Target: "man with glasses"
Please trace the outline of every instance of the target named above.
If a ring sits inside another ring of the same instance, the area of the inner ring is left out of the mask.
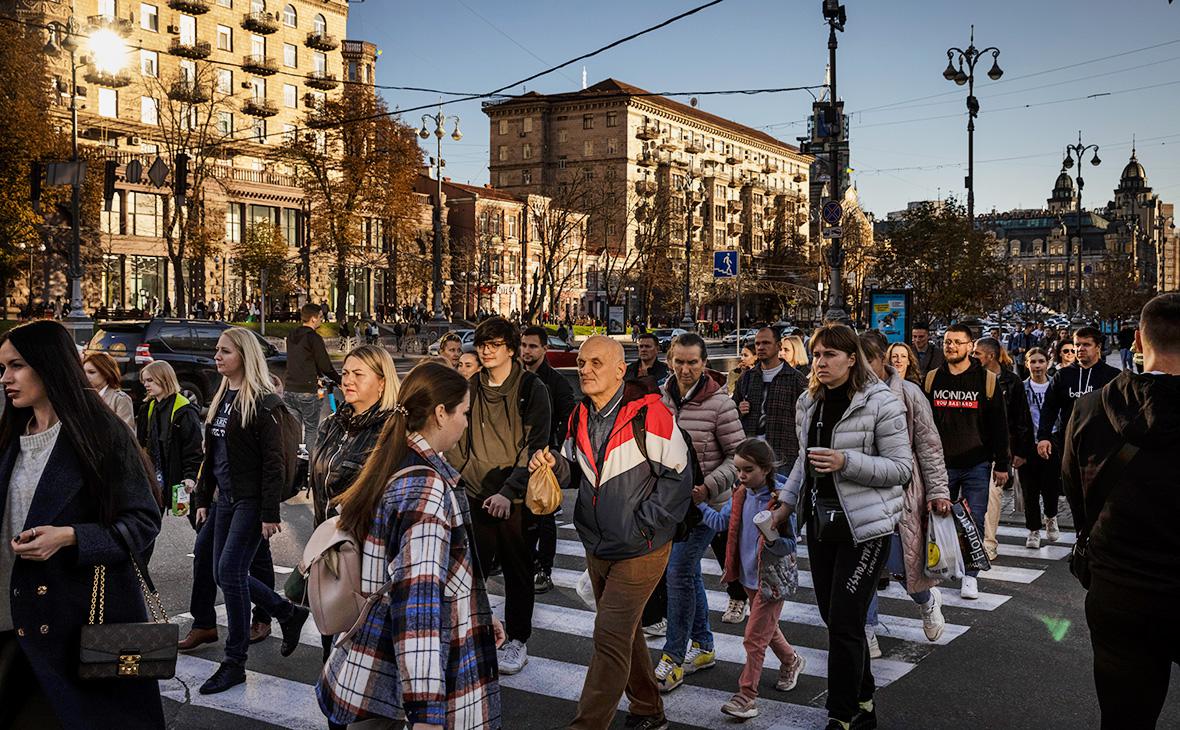
[[[947,469],[951,500],[956,501],[962,495],[966,500],[981,534],[988,507],[990,486],[993,480],[1001,489],[1008,479],[1009,447],[1007,416],[1003,391],[998,385],[998,377],[969,358],[975,342],[971,330],[961,323],[949,326],[943,341],[945,364],[925,375],[925,389],[931,401],[934,420],[942,441]],[[969,570],[962,580],[960,592],[963,599],[978,599],[977,571]]]
[[[459,471],[472,508],[472,530],[476,545],[476,565],[485,581],[497,561],[503,571],[506,596],[504,622],[507,640],[498,652],[499,672],[508,675],[520,672],[528,661],[526,644],[530,636],[535,596],[532,552],[526,542],[522,525],[523,502],[528,482],[530,457],[550,444],[551,413],[548,392],[541,380],[516,360],[522,343],[518,327],[501,317],[492,317],[479,324],[474,333],[475,348],[483,369],[470,379],[470,405],[468,428],[461,441],[445,456]]]

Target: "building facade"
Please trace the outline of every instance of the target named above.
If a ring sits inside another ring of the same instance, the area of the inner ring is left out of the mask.
[[[83,295],[89,311],[156,313],[176,301],[175,257],[168,256],[175,208],[173,177],[178,152],[188,154],[190,170],[205,161],[204,185],[188,194],[200,198],[197,214],[205,234],[203,247],[190,246],[183,259],[187,302],[218,300],[231,313],[259,300],[259,282],[235,273],[232,252],[255,223],[275,224],[288,247],[297,271],[295,290],[276,306],[291,310],[304,301],[335,301],[335,270],[312,256],[308,205],[291,172],[274,163],[271,152],[289,135],[314,126],[315,109],[348,83],[373,86],[378,50],[370,43],[346,39],[348,0],[76,0],[71,8],[79,28],[78,132],[81,144],[101,148],[101,156],[118,162],[114,199],[101,216],[98,255],[89,255]],[[378,222],[367,220],[359,227],[365,237],[349,277],[348,309],[357,315],[393,304],[388,243]],[[65,24],[72,5],[60,0],[0,0],[0,11],[39,25]],[[45,55],[53,85],[49,109],[54,120],[68,135],[71,67],[69,54]],[[10,307],[64,293],[63,264],[44,258],[44,282],[32,274],[10,294]],[[123,58],[86,47],[120,38]],[[148,173],[158,161],[165,173],[159,186]],[[204,161],[194,149],[213,150]],[[89,175],[103,174],[92,163]]]
[[[587,310],[606,320],[608,303],[622,304],[628,289],[657,287],[674,293],[684,276],[686,240],[690,249],[695,314],[704,319],[732,318],[732,287],[712,288],[712,251],[740,249],[746,268],[791,246],[807,249],[808,176],[811,157],[769,135],[697,108],[662,97],[611,78],[580,91],[548,95],[533,92],[484,106],[491,125],[490,172],[493,187],[516,194],[542,194],[588,215]],[[665,274],[662,284],[651,279],[661,272]],[[679,310],[679,295],[669,308]]]

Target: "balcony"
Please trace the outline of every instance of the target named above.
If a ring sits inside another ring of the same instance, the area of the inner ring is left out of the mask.
[[[103,15],[94,15],[87,18],[87,23],[92,30],[110,30],[124,37],[130,35],[134,29],[134,24],[130,19],[110,17]]]
[[[322,110],[314,109],[308,112],[305,118],[304,123],[306,127],[314,129],[324,129],[335,125],[338,121]]]
[[[313,32],[308,34],[305,41],[305,45],[316,50],[327,51],[335,51],[339,46],[339,41],[333,36],[327,33]]]
[[[772,162],[767,162],[762,168],[762,172],[766,174],[776,174],[779,170],[778,166]]]
[[[649,196],[655,194],[657,190],[657,183],[650,180],[640,180],[635,183],[635,188],[637,193],[644,196]]]
[[[246,100],[243,104],[243,112],[252,116],[264,118],[275,116],[279,110],[277,104],[271,100],[259,97],[253,97]]]
[[[273,14],[268,12],[252,12],[244,15],[241,24],[242,28],[255,33],[265,35],[274,33],[278,31],[280,27],[279,19]]]
[[[692,227],[694,230],[702,228],[704,224],[704,218],[702,214],[694,212],[692,216]]]
[[[84,74],[84,79],[88,82],[100,86],[111,88],[120,88],[125,87],[131,84],[132,80],[130,73],[126,71],[110,72],[89,68]]]
[[[209,90],[196,82],[191,80],[180,80],[172,84],[168,91],[168,98],[174,101],[196,104],[208,102],[211,98]]]
[[[648,141],[657,139],[660,135],[657,127],[648,125],[643,125],[637,129],[636,136],[638,139]]]
[[[275,58],[261,55],[248,55],[243,57],[242,66],[243,70],[256,75],[263,76],[268,76],[276,74],[279,68]]]
[[[168,6],[174,10],[192,15],[200,15],[209,12],[212,4],[210,0],[168,0]]]
[[[339,82],[334,74],[324,71],[313,71],[307,75],[305,84],[309,87],[320,90],[331,90],[337,87]]]
[[[728,225],[728,233],[731,235],[740,235],[743,233],[744,227],[742,223],[738,222],[730,222]]]
[[[744,204],[742,200],[728,200],[728,206],[730,213],[741,213],[744,208]]]
[[[651,155],[645,154],[638,156],[636,164],[641,167],[650,168],[656,166],[657,162]]]
[[[168,52],[173,55],[185,58],[199,60],[208,58],[212,51],[211,44],[207,41],[185,41],[179,38],[172,38]]]

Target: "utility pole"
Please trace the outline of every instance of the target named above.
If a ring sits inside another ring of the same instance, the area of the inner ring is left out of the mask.
[[[827,111],[830,178],[830,200],[841,206],[843,198],[842,167],[840,152],[844,137],[843,131],[844,125],[842,110],[838,100],[836,54],[838,43],[836,31],[843,32],[846,21],[846,9],[838,0],[823,0],[823,17],[829,25],[829,106]],[[828,253],[828,261],[830,270],[828,308],[824,315],[826,321],[847,322],[849,318],[844,308],[843,275],[844,254],[841,237],[833,234]]]

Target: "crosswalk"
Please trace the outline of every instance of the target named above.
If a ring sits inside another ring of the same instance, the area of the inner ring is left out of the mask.
[[[572,718],[590,656],[595,613],[577,597],[575,586],[585,566],[585,553],[571,523],[559,523],[556,564],[552,574],[555,589],[537,597],[528,665],[520,674],[500,679],[505,691],[506,727],[560,728]],[[884,655],[871,665],[878,687],[885,687],[921,669],[921,661],[933,652],[948,650],[986,616],[1003,609],[1017,591],[1039,579],[1051,563],[1067,556],[1074,539],[1072,534],[1036,550],[1024,548],[1024,529],[1002,525],[998,533],[1000,558],[992,570],[981,574],[979,600],[961,600],[955,587],[943,588],[945,631],[937,642],[927,642],[916,607],[896,582],[879,592],[880,622],[877,632]],[[180,656],[177,678],[163,685],[165,698],[256,721],[259,727],[326,728],[314,694],[321,638],[310,620],[301,635],[302,648],[286,662],[298,662],[299,668],[251,658],[248,684],[212,697],[200,696],[195,688],[215,670],[219,651]],[[815,602],[805,545],[799,545],[800,591],[785,604],[780,624],[788,640],[807,661],[798,687],[788,694],[773,690],[773,679],[780,665],[772,652],[767,652],[759,717],[745,723],[745,728],[782,730],[823,726],[827,712],[823,709],[827,674],[826,630]],[[737,689],[737,679],[745,660],[741,625],[724,625],[719,619],[729,600],[720,581],[721,568],[710,551],[701,562],[715,643],[717,667],[688,677],[686,683],[664,699],[668,717],[677,727],[728,728],[731,723],[718,709]],[[494,578],[488,583],[494,612],[503,615],[503,581]],[[534,701],[547,708],[543,718],[520,712],[520,707]],[[648,639],[654,656],[663,648],[663,636]],[[554,702],[566,710],[565,717],[552,717]],[[218,624],[225,626],[224,606],[217,606]],[[183,613],[175,619],[184,626],[192,619]],[[280,578],[291,569],[275,566]]]

